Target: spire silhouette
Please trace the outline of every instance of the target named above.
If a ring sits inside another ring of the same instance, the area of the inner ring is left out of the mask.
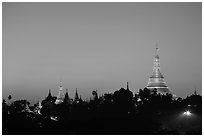
[[[48,96],[52,96],[51,93],[51,89],[49,89],[49,91]]]
[[[70,99],[68,93],[68,89],[66,87],[65,99],[64,97],[64,102],[69,103],[70,101]]]
[[[74,101],[79,101],[79,98],[78,94],[77,89],[76,87],[75,99]]]
[[[51,89],[49,89],[48,92],[48,97],[47,95],[46,100],[52,101],[53,98],[51,94]]]
[[[196,86],[193,87],[195,88],[194,95],[198,95],[197,94]]]
[[[129,83],[127,81],[127,90],[129,90]]]

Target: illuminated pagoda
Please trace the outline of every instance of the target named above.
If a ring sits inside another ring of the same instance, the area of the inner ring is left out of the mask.
[[[60,84],[58,93],[57,98],[55,102],[55,104],[59,104],[63,102],[64,100],[64,95],[62,83],[60,80]]]
[[[159,49],[157,43],[156,46],[156,51],[154,61],[153,69],[153,73],[150,77],[147,85],[147,88],[152,91],[152,90],[157,89],[157,92],[161,94],[163,94],[170,93],[170,92],[166,83],[164,79],[164,77],[161,72],[160,69],[159,55],[158,53]]]

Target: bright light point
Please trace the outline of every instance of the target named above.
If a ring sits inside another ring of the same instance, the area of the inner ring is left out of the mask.
[[[183,114],[187,116],[190,116],[192,113],[188,110],[183,113]]]

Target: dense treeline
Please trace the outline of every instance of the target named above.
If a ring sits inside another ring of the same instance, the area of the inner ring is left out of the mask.
[[[97,91],[92,91],[93,99],[86,101],[83,100],[77,95],[74,100],[70,98],[66,92],[63,102],[59,104],[55,104],[56,97],[53,97],[50,92],[46,98],[41,102],[39,102],[32,106],[30,104],[27,100],[17,100],[8,105],[4,99],[2,106],[3,111],[2,120],[2,128],[3,134],[77,134],[114,134],[118,135],[123,134],[195,134],[201,134],[202,126],[202,97],[196,93],[183,99],[181,98],[174,98],[171,93],[163,95],[158,93],[156,89],[151,91],[146,88],[139,90],[138,94],[134,94],[128,89],[121,88],[121,89],[113,93],[107,93],[101,96],[98,96]],[[186,116],[184,112],[188,110],[189,112]],[[9,96],[9,100],[11,100],[11,96]]]

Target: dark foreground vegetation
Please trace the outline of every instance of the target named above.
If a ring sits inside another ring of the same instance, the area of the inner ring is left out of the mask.
[[[165,135],[178,134],[202,134],[202,97],[196,93],[186,97],[185,99],[180,98],[175,98],[170,94],[162,95],[157,93],[158,90],[150,91],[146,88],[142,90],[140,89],[138,94],[134,94],[128,89],[121,88],[121,89],[113,93],[108,93],[98,97],[97,91],[92,91],[93,99],[86,101],[82,100],[76,92],[75,100],[70,98],[66,92],[63,102],[59,104],[55,104],[56,97],[53,97],[50,92],[46,98],[41,102],[36,103],[34,106],[30,106],[30,103],[26,100],[16,100],[9,104],[4,99],[2,106],[3,111],[2,118],[2,133],[9,135],[15,134],[30,135],[76,135],[74,134],[83,135],[91,134],[94,135],[124,135],[128,134],[139,135],[146,135],[161,134]],[[11,100],[12,96],[9,96],[9,100]]]

